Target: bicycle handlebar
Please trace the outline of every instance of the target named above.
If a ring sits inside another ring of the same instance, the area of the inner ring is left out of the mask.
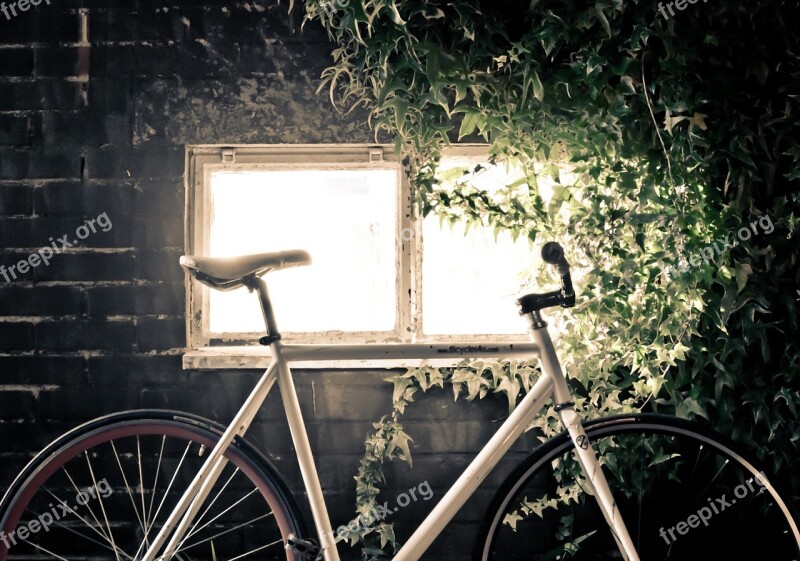
[[[542,259],[550,265],[556,267],[561,279],[561,290],[551,292],[543,294],[528,294],[518,299],[517,303],[520,307],[520,315],[525,315],[545,308],[557,306],[567,308],[575,305],[575,296],[570,273],[570,267],[564,255],[564,250],[558,242],[547,242],[542,249]]]
[[[549,264],[556,266],[559,273],[561,275],[569,274],[569,265],[564,256],[564,251],[561,245],[556,242],[548,242],[543,246],[541,254],[544,261]]]

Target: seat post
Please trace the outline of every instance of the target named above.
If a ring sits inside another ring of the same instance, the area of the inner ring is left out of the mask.
[[[257,292],[260,302],[267,332],[267,336],[261,340],[261,344],[269,345],[273,341],[280,340],[281,336],[278,330],[266,283],[262,278],[252,277],[245,280],[245,284],[248,288]]]

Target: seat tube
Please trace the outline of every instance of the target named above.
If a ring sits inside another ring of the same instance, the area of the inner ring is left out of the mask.
[[[246,285],[258,293],[268,335],[260,341],[269,345],[273,363],[277,368],[278,384],[291,435],[318,536],[325,561],[340,561],[317,470],[315,464],[291,371],[282,352],[281,336],[278,330],[265,281],[261,279],[253,279]]]
[[[291,372],[281,352],[281,341],[276,341],[271,344],[272,358],[277,362],[279,387],[303,481],[306,489],[320,543],[325,561],[339,561],[338,553],[331,524],[309,441]]]
[[[553,381],[553,393],[556,410],[563,425],[568,432],[575,448],[576,456],[582,471],[594,491],[595,498],[625,561],[640,561],[634,545],[611,492],[603,470],[598,462],[593,446],[585,432],[580,415],[575,409],[571,393],[551,339],[545,322],[538,311],[530,314],[531,330],[531,338],[540,348],[540,361],[543,372],[549,375]]]

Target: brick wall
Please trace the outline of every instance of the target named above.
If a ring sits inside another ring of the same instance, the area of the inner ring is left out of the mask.
[[[54,437],[85,419],[130,408],[163,407],[192,411],[223,422],[230,419],[260,373],[252,371],[182,371],[180,352],[185,343],[183,273],[176,262],[183,249],[185,144],[197,143],[326,143],[369,142],[373,138],[362,117],[341,118],[323,96],[315,95],[318,75],[328,62],[330,48],[321,30],[310,24],[301,33],[299,15],[272,0],[220,1],[53,0],[20,13],[9,21],[0,13],[0,264],[8,269],[41,247],[105,212],[113,227],[106,232],[100,230],[43,265],[0,279],[0,485],[4,489],[32,455]],[[355,471],[370,424],[389,410],[392,389],[382,381],[388,372],[310,372],[297,372],[297,383],[335,526],[352,519]],[[407,429],[415,439],[415,467],[392,466],[387,499],[427,479],[439,498],[505,414],[505,403],[453,404],[450,391],[435,393],[408,411]],[[287,429],[274,394],[253,428],[251,438],[274,457],[294,489],[300,490],[300,476],[292,457]],[[466,557],[496,475],[435,545],[429,559]],[[419,502],[395,514],[399,536],[404,537],[432,504]]]

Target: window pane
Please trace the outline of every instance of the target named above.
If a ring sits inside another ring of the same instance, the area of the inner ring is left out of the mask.
[[[438,217],[430,215],[423,220],[423,263],[422,267],[423,332],[427,335],[524,334],[528,328],[525,320],[519,317],[515,300],[524,284],[521,273],[533,265],[535,257],[527,239],[520,238],[514,243],[509,233],[501,233],[495,241],[493,228],[472,226],[465,237],[465,226],[460,223],[452,227],[448,224],[441,225]],[[486,170],[468,177],[472,186],[493,193],[514,181],[519,176],[501,166],[492,166],[485,162],[480,163]],[[476,162],[457,158],[447,158],[442,160],[442,173],[455,167],[475,166]]]
[[[357,331],[390,331],[395,329],[397,264],[396,248],[398,184],[397,169],[218,171],[209,176],[212,202],[210,233],[210,255],[219,257],[302,248],[311,254],[313,265],[267,274],[267,280],[279,328],[286,332]],[[212,333],[264,331],[264,325],[257,299],[244,288],[230,292],[210,291],[210,329]]]

